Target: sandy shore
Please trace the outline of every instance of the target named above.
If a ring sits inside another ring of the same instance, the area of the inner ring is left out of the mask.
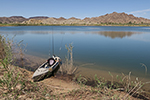
[[[46,99],[50,99],[72,100],[107,100],[112,99],[116,100],[118,97],[120,100],[124,100],[125,97],[127,97],[127,99],[134,100],[140,100],[139,98],[135,98],[131,96],[124,92],[115,90],[115,89],[101,88],[99,89],[98,87],[96,88],[86,85],[80,84],[76,81],[74,81],[69,78],[65,76],[59,76],[59,75],[55,77],[50,77],[38,82],[34,83],[34,81],[32,84],[34,85],[31,85],[30,81],[32,82],[32,80],[31,78],[33,74],[33,72],[19,67],[15,70],[21,71],[21,72],[26,80],[24,84],[26,84],[24,88],[25,89],[21,89],[20,83],[17,84],[15,88],[22,93],[20,94],[19,94],[17,98],[20,100],[27,99],[25,100],[41,99],[41,96]],[[34,69],[38,67],[38,65],[42,62],[46,60],[36,57],[28,55],[25,56],[28,57],[24,60],[28,62],[25,62],[23,67],[27,67],[25,66],[31,67],[35,67]],[[14,92],[8,92],[7,94],[9,94],[7,98],[7,95],[3,95],[1,94],[6,94],[7,91],[7,87],[5,88],[0,88],[0,99],[5,99],[10,97],[11,94],[13,98],[14,93],[13,95]],[[96,73],[96,70],[93,70],[93,73],[90,69],[86,69],[81,67],[79,70],[80,70],[80,73],[76,74],[78,75],[81,73],[86,75],[90,77],[93,76],[94,72]],[[3,68],[2,70],[2,66],[0,66],[0,78],[2,78],[5,72]],[[102,73],[107,73],[104,71],[100,71],[102,72],[97,75],[102,75]],[[38,88],[41,90],[31,90],[32,88],[34,89]],[[104,76],[107,77],[111,77],[109,76]],[[13,87],[12,90],[15,90]],[[2,89],[6,89],[5,91]],[[35,59],[34,60],[34,61],[31,60]],[[14,98],[16,98],[15,95]],[[33,63],[35,64],[30,64]],[[35,86],[36,84],[36,88]],[[87,71],[84,71],[85,70]]]
[[[104,80],[110,81],[114,80],[112,81],[117,82],[121,80],[117,78],[116,77],[118,76],[122,78],[128,76],[129,74],[126,75],[122,73],[110,72],[109,74],[109,71],[102,70],[98,70],[90,68],[86,68],[81,66],[79,67],[78,68],[78,69],[75,74],[75,77],[79,77],[77,76],[81,75],[87,79],[94,80],[94,76],[97,75],[99,77],[104,78]],[[41,64],[47,60],[48,59],[45,59],[38,57],[30,55],[27,55],[27,54],[23,57],[25,58],[23,62],[24,62],[22,68],[25,68],[34,72]],[[132,72],[130,76],[130,77],[133,82],[137,80],[138,78],[138,81],[147,82],[149,82],[150,80],[146,78],[134,76],[133,77]],[[143,85],[145,86],[143,87],[145,91],[150,91],[150,88],[148,83],[147,85]],[[93,65],[88,64],[91,66]],[[20,63],[21,65],[21,62]]]

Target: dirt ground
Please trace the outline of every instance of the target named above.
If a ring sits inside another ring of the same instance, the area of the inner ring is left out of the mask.
[[[119,91],[107,89],[106,90],[104,89],[105,90],[100,90],[100,93],[98,93],[96,89],[95,91],[93,90],[92,92],[92,87],[90,86],[88,86],[77,84],[77,82],[72,81],[68,79],[61,78],[59,75],[59,77],[55,76],[57,77],[51,77],[38,82],[39,83],[46,85],[48,88],[53,90],[53,94],[58,95],[60,95],[60,98],[66,100],[99,100],[97,99],[102,100],[108,100],[112,99],[117,100],[115,99],[122,100],[140,100],[139,98],[135,98],[131,96],[130,96],[126,93]],[[127,97],[127,98],[124,97],[128,96]],[[65,98],[64,96],[65,94]]]
[[[38,82],[35,82],[36,85],[37,83],[37,86],[33,88],[38,88],[39,86],[41,90],[37,90],[30,92],[28,92],[20,94],[17,99],[20,100],[31,100],[35,99],[39,100],[41,99],[40,96],[44,97],[47,100],[54,100],[58,99],[63,100],[98,100],[110,100],[110,99],[114,100],[118,99],[119,100],[141,100],[127,95],[129,94],[120,91],[116,91],[108,89],[100,90],[98,93],[96,89],[89,86],[77,84],[77,82],[67,79],[65,79],[62,75],[61,77],[56,75],[56,77],[50,77],[46,79],[42,80]],[[34,83],[31,79],[33,74],[34,73],[25,69],[19,68],[17,68],[24,74],[26,79],[27,79],[27,83],[26,87],[28,88],[32,88],[30,82],[30,81]],[[4,70],[2,70],[2,65],[1,67],[0,78],[2,78],[4,74],[1,72],[4,72]],[[0,89],[1,94],[6,94],[6,91],[2,91],[4,90],[1,88]],[[6,97],[1,95],[0,98],[1,99],[7,99]],[[128,98],[124,99],[125,97],[125,96],[129,96],[127,97]],[[20,86],[18,85],[15,87],[17,88]],[[46,91],[45,95],[44,92],[44,91]],[[63,77],[62,79],[60,78]],[[22,91],[24,90],[20,90]],[[42,96],[41,94],[42,92]],[[25,92],[25,89],[24,91]]]
[[[10,100],[8,99],[13,98],[20,100],[34,100],[32,99],[38,100],[42,100],[40,99],[47,100],[89,100],[143,100],[143,98],[136,98],[131,96],[127,93],[113,89],[103,88],[98,88],[100,89],[88,85],[80,84],[79,83],[68,76],[63,76],[57,73],[55,77],[50,77],[43,80],[37,82],[33,82],[32,78],[33,72],[42,62],[46,60],[47,59],[43,59],[36,57],[26,55],[27,59],[24,59],[25,63],[24,61],[22,68],[18,67],[17,67],[16,71],[21,71],[22,74],[24,79],[26,80],[24,84],[27,86],[22,89],[19,88],[21,88],[20,83],[17,85],[16,84],[16,89],[20,92],[17,94],[16,92],[15,94],[10,92],[6,93],[7,91],[6,89],[4,92],[4,88],[0,87],[0,99]],[[5,70],[4,70],[2,66],[0,66],[0,78],[4,77]],[[15,63],[15,65],[18,65],[20,61],[18,59],[18,63]],[[26,67],[27,69],[30,68],[31,71],[24,69]],[[144,100],[149,100],[146,98],[144,98]],[[34,85],[31,84],[36,84],[36,86]],[[5,96],[5,95],[9,95],[10,96]],[[11,89],[14,90],[15,92],[15,89]],[[16,94],[17,96],[17,97],[15,96]]]

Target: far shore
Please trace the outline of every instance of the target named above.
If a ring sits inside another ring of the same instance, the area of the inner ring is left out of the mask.
[[[141,26],[141,27],[145,26],[149,27],[150,26],[150,22],[149,24],[137,24],[131,23],[133,24],[125,23],[118,23],[120,24],[114,23],[110,23],[96,24],[25,24],[17,23],[14,23],[10,24],[0,24],[0,27],[9,26]]]

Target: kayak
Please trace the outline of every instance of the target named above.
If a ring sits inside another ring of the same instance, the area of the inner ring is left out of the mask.
[[[35,72],[34,73],[32,77],[33,81],[38,81],[43,79],[47,77],[54,76],[55,75],[62,64],[62,62],[60,58],[56,56],[57,57],[54,56],[50,58],[40,66],[39,66]]]

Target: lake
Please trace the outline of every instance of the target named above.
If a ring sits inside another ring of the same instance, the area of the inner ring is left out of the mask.
[[[150,27],[138,27],[116,26],[14,26],[12,27],[0,27],[0,34],[5,35],[6,35],[10,38],[14,37],[15,36],[14,40],[19,41],[23,40],[23,44],[27,44],[26,50],[28,50],[24,53],[31,55],[36,56],[47,59],[49,56],[53,54],[53,48],[54,50],[54,54],[60,56],[62,59],[64,63],[65,59],[65,56],[67,56],[67,51],[65,47],[65,45],[69,45],[71,42],[73,47],[73,56],[74,64],[77,66],[82,66],[82,68],[80,68],[85,70],[87,68],[89,70],[87,74],[91,72],[101,75],[102,71],[106,72],[119,73],[123,73],[127,74],[131,71],[133,76],[142,77],[149,79],[150,79]],[[147,73],[145,76],[145,67],[141,64],[145,64],[147,68]],[[52,43],[52,37],[54,41],[54,46]]]

